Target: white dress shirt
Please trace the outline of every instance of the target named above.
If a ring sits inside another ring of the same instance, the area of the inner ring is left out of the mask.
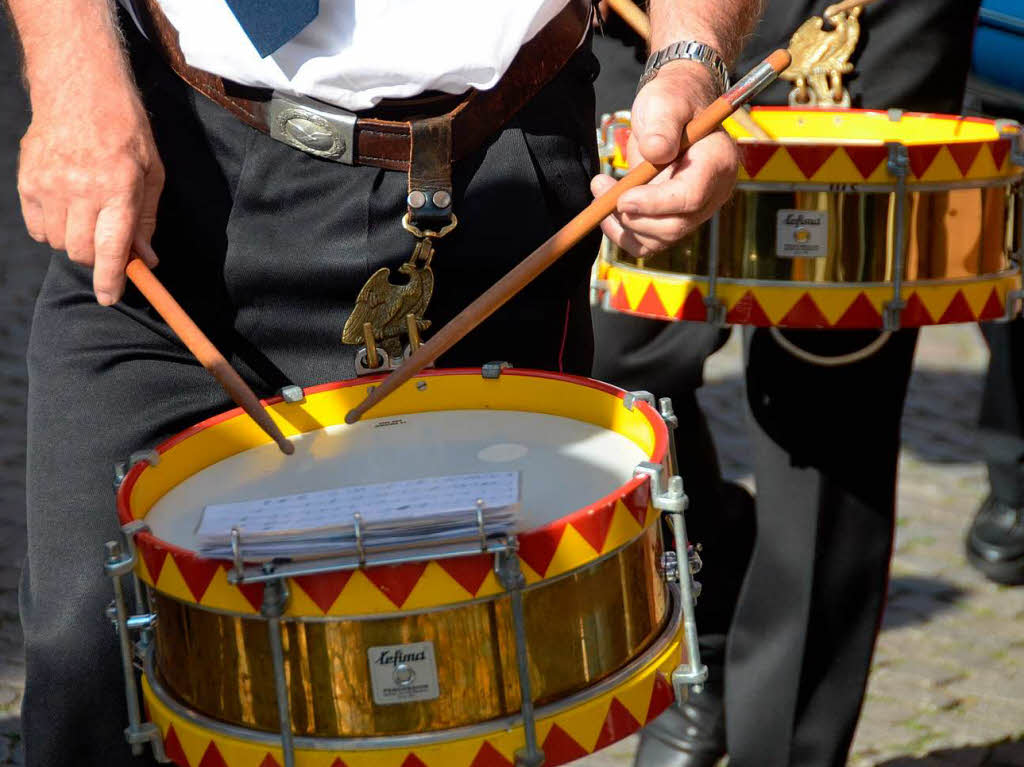
[[[319,15],[295,37],[266,58],[260,57],[224,0],[158,0],[163,11],[179,33],[179,43],[188,64],[236,82],[315,98],[349,110],[368,109],[384,98],[406,98],[430,90],[459,94],[471,88],[487,89],[496,84],[523,43],[530,39],[567,4],[567,0],[320,0]]]

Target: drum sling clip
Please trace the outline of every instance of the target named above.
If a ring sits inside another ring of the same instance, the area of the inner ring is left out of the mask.
[[[138,610],[145,604],[140,583],[133,571],[138,557],[134,544],[134,534],[148,528],[142,521],[135,521],[122,528],[122,541],[112,540],[105,544],[104,570],[111,579],[115,598],[106,612],[114,624],[119,641],[128,713],[129,725],[124,731],[126,740],[131,747],[133,755],[140,756],[148,742],[156,762],[165,763],[171,762],[164,750],[162,733],[154,723],[142,720],[142,709],[139,701],[135,658],[144,658],[152,644],[152,630],[156,622],[156,616],[150,612],[129,616],[123,581],[123,576],[131,576],[134,582],[135,605]],[[132,639],[133,632],[140,636],[137,642]]]

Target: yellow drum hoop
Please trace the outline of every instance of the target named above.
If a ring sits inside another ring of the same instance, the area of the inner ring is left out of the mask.
[[[663,463],[668,438],[661,417],[644,401],[625,408],[623,391],[589,379],[541,371],[505,370],[498,380],[483,380],[479,370],[445,370],[422,375],[402,387],[369,414],[375,418],[411,412],[497,408],[561,416],[604,426],[634,441],[654,463]],[[287,579],[291,594],[285,618],[368,615],[419,611],[505,594],[493,570],[493,557],[483,556],[346,571]],[[614,493],[537,530],[519,536],[522,567],[528,586],[585,566],[636,539],[660,517],[651,503],[648,477],[638,477],[623,485]],[[141,462],[128,473],[117,494],[121,524],[143,520],[154,503],[174,486],[204,468],[240,452],[269,442],[269,438],[238,408],[202,422],[158,446],[158,463]],[[231,562],[205,558],[141,532],[134,537],[140,556],[135,570],[142,581],[172,598],[223,612],[250,615],[259,614],[263,584],[234,585],[228,579]],[[268,411],[287,436],[343,422],[344,416],[380,378],[373,378],[309,388],[302,403],[286,403],[280,398],[266,402]],[[588,532],[595,522],[605,531],[601,540]]]
[[[733,119],[724,124],[740,147],[739,188],[758,190],[812,189],[840,185],[851,191],[884,191],[894,189],[895,178],[886,166],[891,143],[906,147],[908,163],[907,185],[919,191],[981,186],[987,181],[1002,185],[1022,179],[1024,168],[1014,162],[1013,144],[1020,141],[1021,127],[1013,122],[939,114],[853,109],[795,109],[787,107],[753,107],[751,114],[776,141],[757,140]],[[603,149],[605,163],[617,173],[628,171],[621,144],[606,134]],[[612,132],[626,124],[628,112],[618,112],[606,123]]]
[[[832,285],[817,283],[785,282],[720,278],[716,283],[716,297],[725,305],[727,323],[802,328],[882,328],[885,304],[893,299],[893,283],[844,283]],[[596,272],[598,291],[605,309],[639,316],[669,320],[703,321],[707,319],[707,308],[704,301],[709,291],[708,277],[647,270],[601,259]],[[906,327],[991,320],[1005,317],[1012,293],[1021,289],[1021,274],[1016,268],[999,273],[971,279],[914,281],[903,282],[901,296],[907,305],[901,313],[901,326]]]
[[[674,700],[670,677],[682,659],[683,645],[682,619],[678,593],[674,593],[672,618],[659,639],[647,651],[623,669],[582,693],[537,709],[537,736],[546,756],[545,765],[552,767],[583,757],[628,736],[657,717]],[[510,717],[475,726],[421,735],[354,739],[295,738],[296,767],[387,767],[512,767],[515,751],[525,744],[519,717]],[[214,764],[229,767],[279,767],[283,762],[278,736],[230,726],[195,713],[175,702],[156,680],[150,658],[143,679],[143,695],[150,718],[159,728],[168,756],[180,767]]]

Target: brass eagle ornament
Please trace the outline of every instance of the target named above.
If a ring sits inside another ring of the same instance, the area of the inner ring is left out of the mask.
[[[398,272],[408,277],[406,284],[395,284],[390,281],[391,270],[386,267],[377,270],[364,285],[357,297],[355,306],[343,329],[342,340],[344,344],[360,344],[364,343],[363,326],[368,322],[372,327],[375,340],[394,358],[400,357],[403,350],[402,336],[407,334],[407,314],[413,314],[419,331],[429,329],[431,322],[422,318],[432,297],[434,285],[434,276],[430,266],[433,250],[429,237],[418,242],[410,260],[399,267]]]
[[[849,13],[839,12],[827,19],[835,26],[830,30],[824,29],[825,18],[818,16],[812,17],[803,23],[790,39],[789,50],[793,60],[790,67],[781,74],[781,78],[794,83],[789,99],[790,106],[850,107],[850,95],[843,85],[842,76],[853,71],[854,67],[849,61],[858,43],[860,31],[859,18],[861,7],[855,7]]]

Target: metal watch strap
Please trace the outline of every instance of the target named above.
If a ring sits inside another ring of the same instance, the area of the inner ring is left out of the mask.
[[[729,80],[728,69],[724,61],[710,45],[697,41],[681,41],[672,44],[651,54],[646,63],[644,72],[638,83],[638,91],[655,77],[662,66],[672,61],[681,60],[689,60],[699,62],[708,68],[716,76],[721,94],[729,88]]]

